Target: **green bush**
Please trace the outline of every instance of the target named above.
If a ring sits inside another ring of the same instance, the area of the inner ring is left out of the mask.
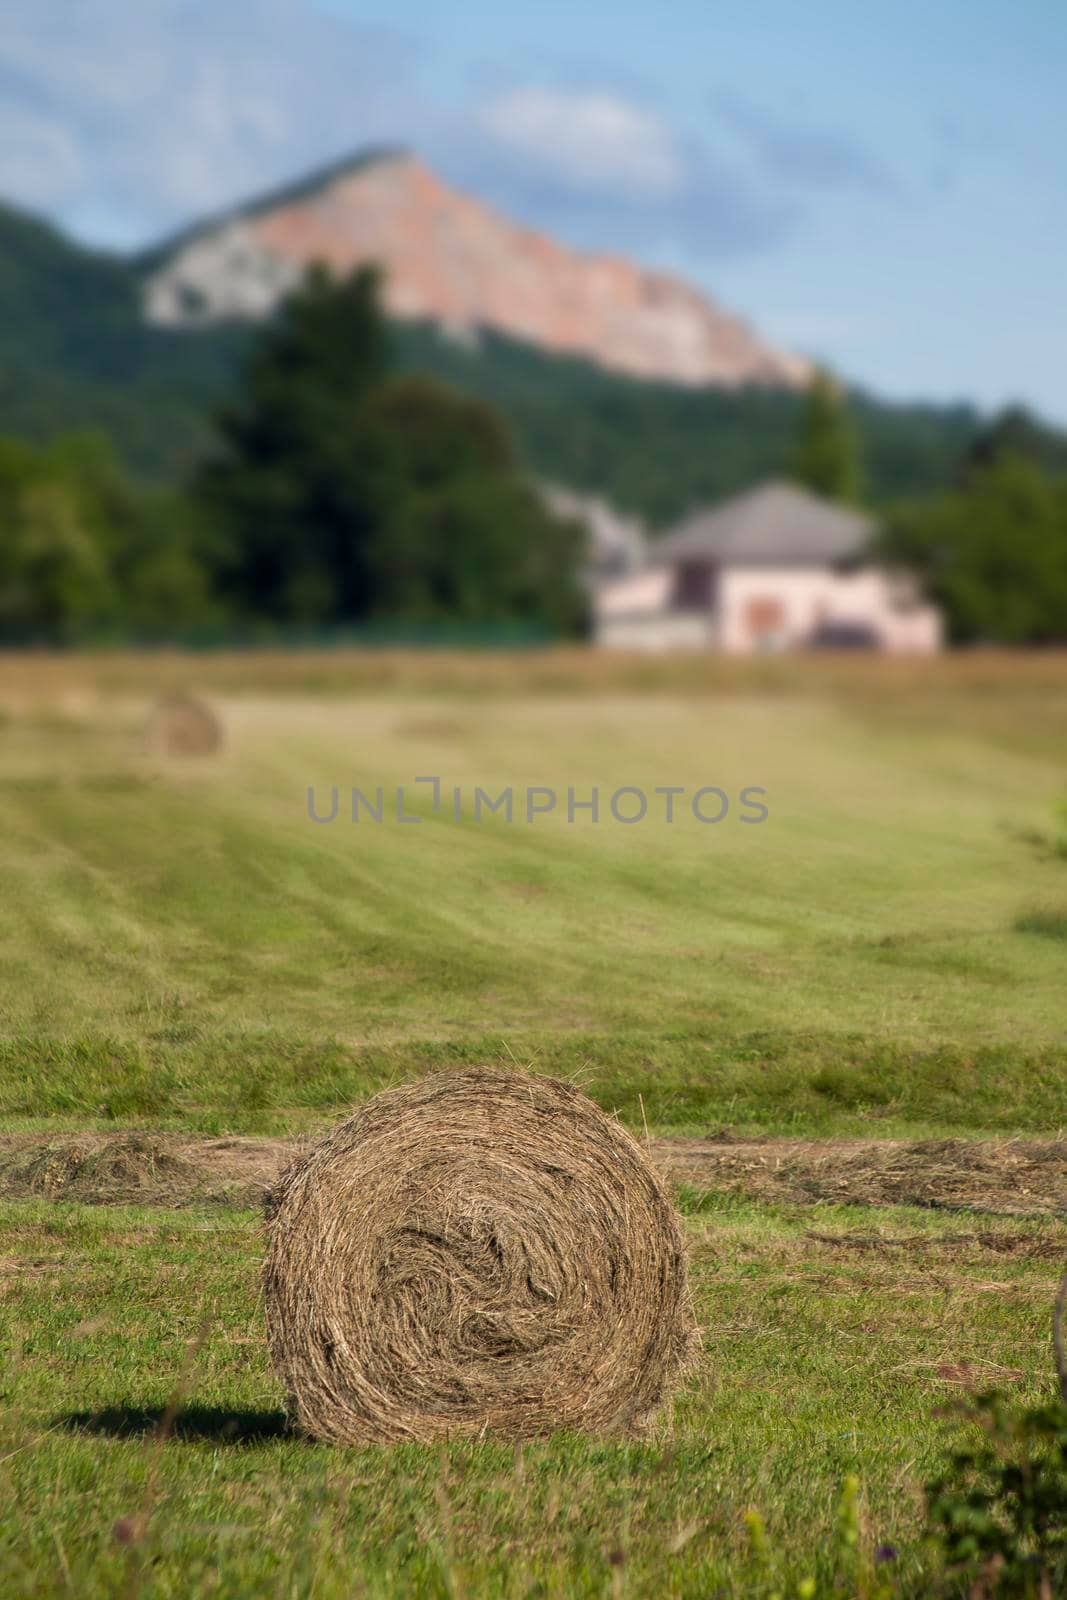
[[[995,1393],[978,1398],[969,1409],[968,1415],[981,1431],[977,1443],[954,1452],[945,1474],[927,1487],[928,1516],[951,1573],[968,1583],[968,1593],[977,1600],[991,1597],[1023,1597],[1042,1600],[1067,1593],[1067,1405],[1060,1401],[1022,1410]]]

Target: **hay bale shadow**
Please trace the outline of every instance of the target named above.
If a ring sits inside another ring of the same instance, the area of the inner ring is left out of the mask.
[[[193,1405],[180,1409],[170,1428],[170,1437],[190,1442],[204,1441],[241,1446],[254,1445],[290,1436],[291,1431],[284,1412],[245,1410]],[[76,1434],[108,1437],[127,1440],[147,1437],[157,1432],[166,1413],[166,1407],[133,1407],[124,1405],[104,1408],[95,1412],[83,1411],[63,1415],[54,1425]]]

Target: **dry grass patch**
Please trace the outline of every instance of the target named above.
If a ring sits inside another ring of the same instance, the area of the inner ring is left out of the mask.
[[[673,1187],[687,1191],[698,1208],[702,1194],[726,1194],[796,1207],[913,1205],[931,1210],[994,1216],[1067,1216],[1067,1139],[944,1140],[736,1138],[721,1134],[704,1138],[654,1137],[647,1146],[653,1162]],[[14,1199],[35,1197],[95,1204],[137,1203],[162,1207],[198,1205],[260,1206],[284,1169],[312,1137],[200,1137],[174,1132],[148,1130],[66,1134],[0,1133],[0,1195]],[[997,1236],[979,1231],[951,1235],[953,1242],[989,1240],[993,1250]]]
[[[935,1209],[1009,1215],[1038,1215],[1067,1213],[1067,1139],[1041,1141],[1018,1139],[990,1140],[734,1140],[729,1134],[710,1139],[677,1139],[656,1141],[658,1157],[671,1177],[696,1189],[720,1190],[768,1200],[802,1204],[905,1205]]]

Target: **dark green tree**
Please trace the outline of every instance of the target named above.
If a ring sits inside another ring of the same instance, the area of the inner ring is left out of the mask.
[[[248,615],[303,622],[332,621],[365,613],[369,597],[366,549],[379,515],[375,497],[375,465],[362,447],[361,412],[368,393],[385,378],[388,336],[380,307],[378,273],[366,268],[339,284],[318,268],[286,303],[277,321],[263,331],[248,362],[241,397],[218,417],[221,451],[198,477],[198,497],[214,514],[218,535],[212,561],[224,592]]]
[[[861,492],[861,474],[859,440],[843,393],[831,374],[819,369],[811,381],[800,418],[796,443],[789,465],[790,476],[809,489],[829,499],[845,502],[857,502]]]
[[[481,402],[460,396],[429,380],[414,377],[392,380],[370,397],[363,417],[371,456],[380,464],[381,520],[367,549],[376,614],[404,619],[503,622],[524,618],[567,633],[578,628],[586,608],[576,578],[583,552],[581,531],[573,524],[552,516],[519,471],[511,440],[496,414]]]
[[[388,342],[375,272],[364,270],[340,284],[317,272],[291,299],[254,351],[240,401],[220,418],[222,452],[199,478],[199,499],[214,513],[219,531],[215,562],[224,590],[247,616],[324,625],[369,618],[476,622],[529,620],[572,631],[583,612],[576,576],[582,551],[576,529],[551,517],[520,472],[509,436],[491,409],[421,378],[387,378]]]
[[[974,469],[963,486],[937,499],[899,510],[889,521],[886,539],[887,554],[922,574],[930,593],[945,606],[952,635],[957,641],[1014,644],[1067,643],[1067,480],[1045,477],[1036,466],[1021,457],[1000,454],[987,466]]]
[[[1012,406],[1003,410],[978,433],[964,459],[959,476],[964,483],[973,474],[1011,457],[1025,460],[1038,469],[1052,473],[1067,474],[1067,441],[1062,434],[1043,422],[1023,406]]]

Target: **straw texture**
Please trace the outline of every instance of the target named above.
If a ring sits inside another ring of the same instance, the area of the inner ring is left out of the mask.
[[[288,1169],[270,1196],[265,1298],[270,1351],[295,1423],[314,1437],[342,1444],[481,1435],[527,1440],[566,1427],[605,1433],[639,1434],[680,1380],[697,1346],[680,1227],[664,1186],[637,1143],[570,1084],[517,1074],[475,1071],[438,1076],[380,1093]]]
[[[217,753],[224,744],[223,726],[214,711],[200,699],[184,694],[175,694],[160,699],[153,708],[146,729],[146,738],[149,749],[158,754],[170,757],[204,756]]]

